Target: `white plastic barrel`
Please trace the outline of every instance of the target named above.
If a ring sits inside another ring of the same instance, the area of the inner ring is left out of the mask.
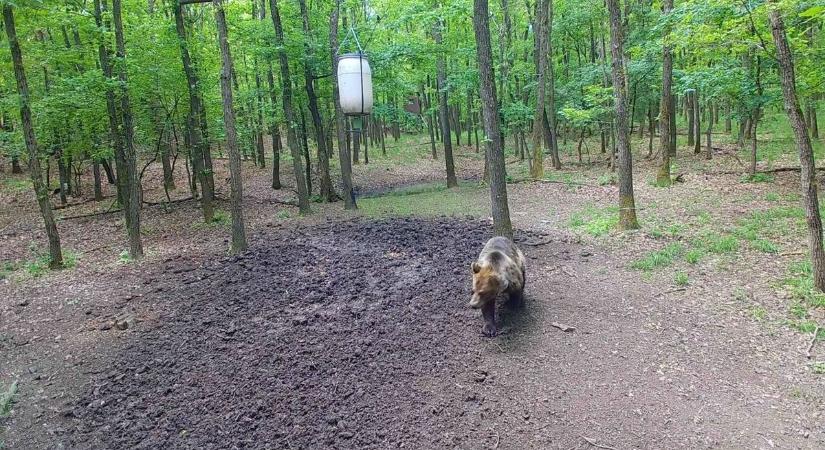
[[[368,60],[363,54],[353,53],[339,55],[338,67],[339,97],[341,108],[344,114],[351,115],[365,115],[371,113],[373,105],[373,94],[371,72]]]

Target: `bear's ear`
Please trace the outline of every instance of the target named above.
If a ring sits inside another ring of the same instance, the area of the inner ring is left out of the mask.
[[[471,265],[472,272],[475,274],[479,273],[481,269],[481,265],[477,262],[473,262]]]

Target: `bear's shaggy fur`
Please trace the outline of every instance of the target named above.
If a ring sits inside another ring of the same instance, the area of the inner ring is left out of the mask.
[[[525,284],[525,258],[523,254],[509,238],[497,236],[489,240],[482,250],[477,261],[472,263],[471,268],[473,276],[473,293],[469,306],[476,309],[481,308],[485,322],[482,331],[486,336],[494,336],[497,332],[495,320],[495,311],[496,299],[502,294],[508,294],[510,302],[520,305],[523,301],[523,292]]]

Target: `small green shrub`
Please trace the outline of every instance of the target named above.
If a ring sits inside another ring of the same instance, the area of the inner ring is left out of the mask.
[[[609,173],[601,175],[597,178],[597,182],[599,186],[615,185],[618,180],[616,173]]]
[[[674,259],[684,252],[684,247],[679,243],[671,243],[660,250],[651,252],[641,259],[633,262],[630,267],[638,270],[647,271],[651,271],[658,268],[666,267],[672,264]]]
[[[781,200],[781,196],[777,193],[773,192],[770,192],[765,195],[765,200],[768,201],[774,202],[779,201]]]
[[[689,284],[689,278],[686,272],[676,272],[675,276],[674,277],[674,281],[677,286],[685,286]]]
[[[13,403],[14,403],[18,388],[18,382],[14,381],[5,392],[0,392],[0,418],[5,418],[10,414]]]
[[[774,181],[774,177],[766,173],[758,172],[754,174],[746,174],[741,177],[740,181],[744,183],[770,183]]]
[[[764,239],[758,239],[752,242],[753,247],[762,252],[767,253],[775,254],[779,252],[779,247],[771,241]]]
[[[618,209],[614,207],[610,207],[602,209],[591,206],[580,212],[572,213],[569,223],[571,228],[578,228],[594,237],[598,237],[607,234],[618,226]]]
[[[685,261],[690,264],[694,264],[698,263],[705,254],[704,250],[697,248],[692,248],[685,253]]]
[[[123,264],[127,264],[133,262],[133,260],[130,254],[129,250],[125,249],[119,254],[118,258],[118,262]]]
[[[282,209],[281,211],[280,209],[276,215],[277,218],[282,219],[287,219],[291,217],[290,211],[285,209]]]

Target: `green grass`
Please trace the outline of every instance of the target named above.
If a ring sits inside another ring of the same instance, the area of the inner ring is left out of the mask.
[[[213,215],[212,222],[198,221],[192,223],[192,227],[195,229],[215,228],[220,227],[228,228],[231,224],[231,217],[229,213],[225,211],[215,209]]]
[[[753,174],[746,174],[741,177],[740,181],[744,183],[771,183],[774,181],[774,177],[766,173],[758,172]]]
[[[129,250],[124,249],[119,255],[118,258],[118,262],[122,264],[126,264],[130,263],[134,261],[131,256]]]
[[[40,277],[50,270],[49,265],[51,261],[51,256],[47,253],[43,253],[33,247],[29,247],[33,255],[33,259],[23,262],[20,267],[30,276],[34,278]],[[69,249],[63,249],[62,252],[64,269],[70,269],[76,266],[78,257],[76,253]],[[7,267],[11,268],[14,266],[9,266]]]
[[[814,286],[810,261],[801,261],[791,265],[788,277],[780,283],[788,288],[792,296],[792,301],[789,307],[789,312],[791,317],[789,321],[790,325],[805,333],[813,333],[820,324],[812,319],[810,313],[812,309],[825,309],[825,293],[819,292]],[[825,339],[825,328],[821,328],[819,339]]]
[[[14,193],[28,191],[32,190],[32,182],[27,178],[23,178],[11,177],[2,179],[2,189]]]
[[[382,196],[358,199],[359,211],[367,217],[416,216],[463,216],[467,215],[478,216],[488,213],[488,204],[482,197],[483,189],[473,182],[457,189],[447,189],[445,185],[436,186],[430,185],[409,187],[388,193]]]
[[[598,176],[597,181],[598,185],[602,186],[613,185],[617,183],[618,179],[617,175],[614,173],[605,174]]]
[[[732,235],[722,234],[715,232],[705,232],[693,241],[694,248],[703,249],[709,253],[722,254],[731,253],[737,251],[739,248],[739,242],[736,237]]]
[[[674,283],[678,286],[687,286],[689,283],[689,278],[687,274],[687,273],[679,271],[675,273],[674,278]]]
[[[645,257],[635,261],[630,266],[635,269],[647,272],[660,268],[670,266],[676,258],[684,252],[684,246],[679,243],[670,243],[662,249],[648,253]]]
[[[14,381],[9,387],[6,391],[0,391],[0,418],[4,418],[9,416],[13,403],[14,403],[18,388],[18,382]]]
[[[765,194],[765,200],[767,201],[776,202],[781,200],[781,195],[777,193],[773,192],[770,192]]]
[[[618,226],[618,208],[614,207],[609,207],[601,209],[593,206],[589,206],[582,211],[573,213],[570,218],[569,224],[571,228],[580,230],[592,236],[597,237],[607,234]]]
[[[756,306],[749,308],[749,312],[752,318],[758,321],[763,321],[767,319],[767,314],[768,314],[766,309],[760,305],[761,306]]]
[[[812,373],[819,375],[825,374],[825,361],[817,361],[810,364]]]
[[[281,209],[283,210],[279,210],[276,214],[277,219],[288,219],[292,217],[290,211],[286,209]]]
[[[699,262],[705,254],[704,250],[700,248],[691,248],[686,252],[684,256],[686,261],[690,264],[695,264]]]

